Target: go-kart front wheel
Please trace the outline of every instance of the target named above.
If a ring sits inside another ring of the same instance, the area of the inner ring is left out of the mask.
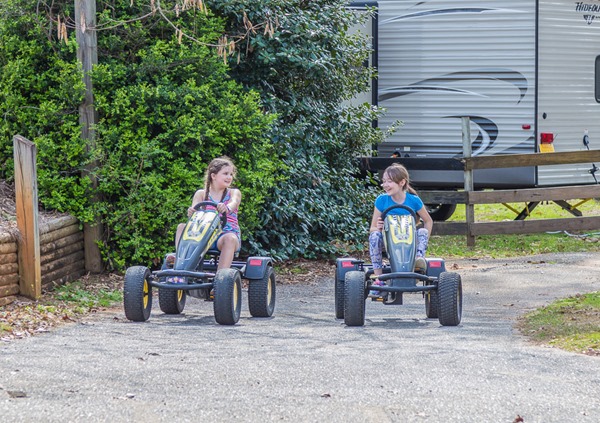
[[[143,266],[134,266],[127,269],[124,281],[124,309],[126,318],[130,320],[139,322],[148,320],[150,316],[152,304],[152,289],[148,281],[150,274],[150,270]]]
[[[177,290],[171,289],[159,288],[158,295],[159,293],[159,304],[161,311],[166,314],[180,314],[184,309],[186,301],[186,294],[184,290]]]
[[[442,272],[439,277],[438,286],[438,312],[440,324],[444,326],[456,326],[460,324],[462,312],[462,284],[460,275],[452,272]]]
[[[258,280],[250,280],[248,287],[248,302],[250,314],[254,317],[271,317],[275,308],[276,292],[276,283],[274,270],[271,266],[267,266],[266,272],[262,279]]]
[[[214,280],[214,313],[216,322],[222,325],[235,325],[239,320],[241,309],[242,289],[240,272],[236,269],[222,269],[217,271]]]
[[[365,305],[366,295],[365,272],[359,271],[351,271],[346,273],[344,284],[344,321],[347,326],[363,326],[365,322]]]

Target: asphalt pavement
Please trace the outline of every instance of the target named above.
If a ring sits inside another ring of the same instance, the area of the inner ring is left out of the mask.
[[[600,290],[600,253],[549,255],[512,259],[448,261],[462,277],[464,295],[463,318],[459,327],[442,327],[436,319],[426,319],[422,294],[406,294],[404,306],[386,306],[368,301],[365,327],[347,327],[334,316],[333,275],[304,285],[277,285],[277,306],[273,318],[250,318],[245,291],[241,321],[233,327],[215,324],[211,303],[189,297],[184,314],[175,317],[161,314],[156,299],[149,322],[139,323],[127,322],[121,309],[110,310],[32,338],[0,344],[0,422],[460,422],[600,422],[600,358],[534,345],[513,329],[517,316],[560,297]]]

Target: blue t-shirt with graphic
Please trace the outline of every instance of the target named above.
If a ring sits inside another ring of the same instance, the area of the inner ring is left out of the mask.
[[[406,196],[405,201],[401,204],[410,208],[416,213],[422,208],[424,204],[420,198],[416,195],[406,192]],[[399,205],[394,201],[390,195],[386,194],[380,194],[375,201],[375,207],[381,212],[382,212],[393,205]],[[410,214],[407,210],[400,208],[395,208],[388,213],[391,215],[403,215]]]

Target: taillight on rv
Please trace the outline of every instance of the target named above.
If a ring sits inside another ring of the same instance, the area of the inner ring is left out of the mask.
[[[541,133],[540,136],[540,152],[545,153],[550,152],[554,152],[554,148],[553,144],[554,138],[554,134],[552,133]]]
[[[523,124],[522,127],[523,130],[529,130],[531,129],[531,125],[529,124]]]

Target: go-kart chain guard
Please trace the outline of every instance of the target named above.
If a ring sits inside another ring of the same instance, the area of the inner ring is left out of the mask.
[[[214,286],[213,282],[191,283],[180,283],[158,282],[157,280],[160,278],[172,276],[187,277],[195,279],[206,280],[214,278],[216,274],[205,272],[199,272],[180,270],[167,269],[158,271],[152,273],[153,280],[149,281],[150,285],[157,288],[162,288],[182,290],[207,289]]]
[[[214,288],[214,283],[208,280],[213,280],[217,273],[209,272],[183,270],[167,269],[156,271],[151,273],[151,280],[148,281],[150,285],[157,288],[161,288],[181,290],[210,289]],[[262,279],[265,275],[269,266],[272,266],[272,260],[267,257],[249,257],[247,262],[233,262],[231,267],[238,270],[242,278],[250,281]],[[197,283],[181,283],[159,282],[160,278],[172,277],[170,276],[185,277],[198,280],[204,280],[207,282]],[[216,262],[213,269],[216,270]]]
[[[413,272],[396,272],[394,273],[384,273],[378,276],[378,280],[383,281],[394,279],[417,279],[429,284],[422,286],[390,286],[386,285],[382,286],[368,284],[366,288],[370,290],[375,290],[385,292],[420,292],[437,290],[437,285],[438,277],[433,277]],[[354,265],[364,270],[364,260],[351,260],[350,262]]]
[[[378,280],[383,281],[393,279],[417,279],[429,284],[422,286],[402,286],[374,285],[368,284],[366,288],[370,290],[375,290],[383,292],[420,292],[437,290],[437,285],[438,277],[432,277],[418,273],[410,272],[397,272],[395,273],[389,273],[378,275]]]

